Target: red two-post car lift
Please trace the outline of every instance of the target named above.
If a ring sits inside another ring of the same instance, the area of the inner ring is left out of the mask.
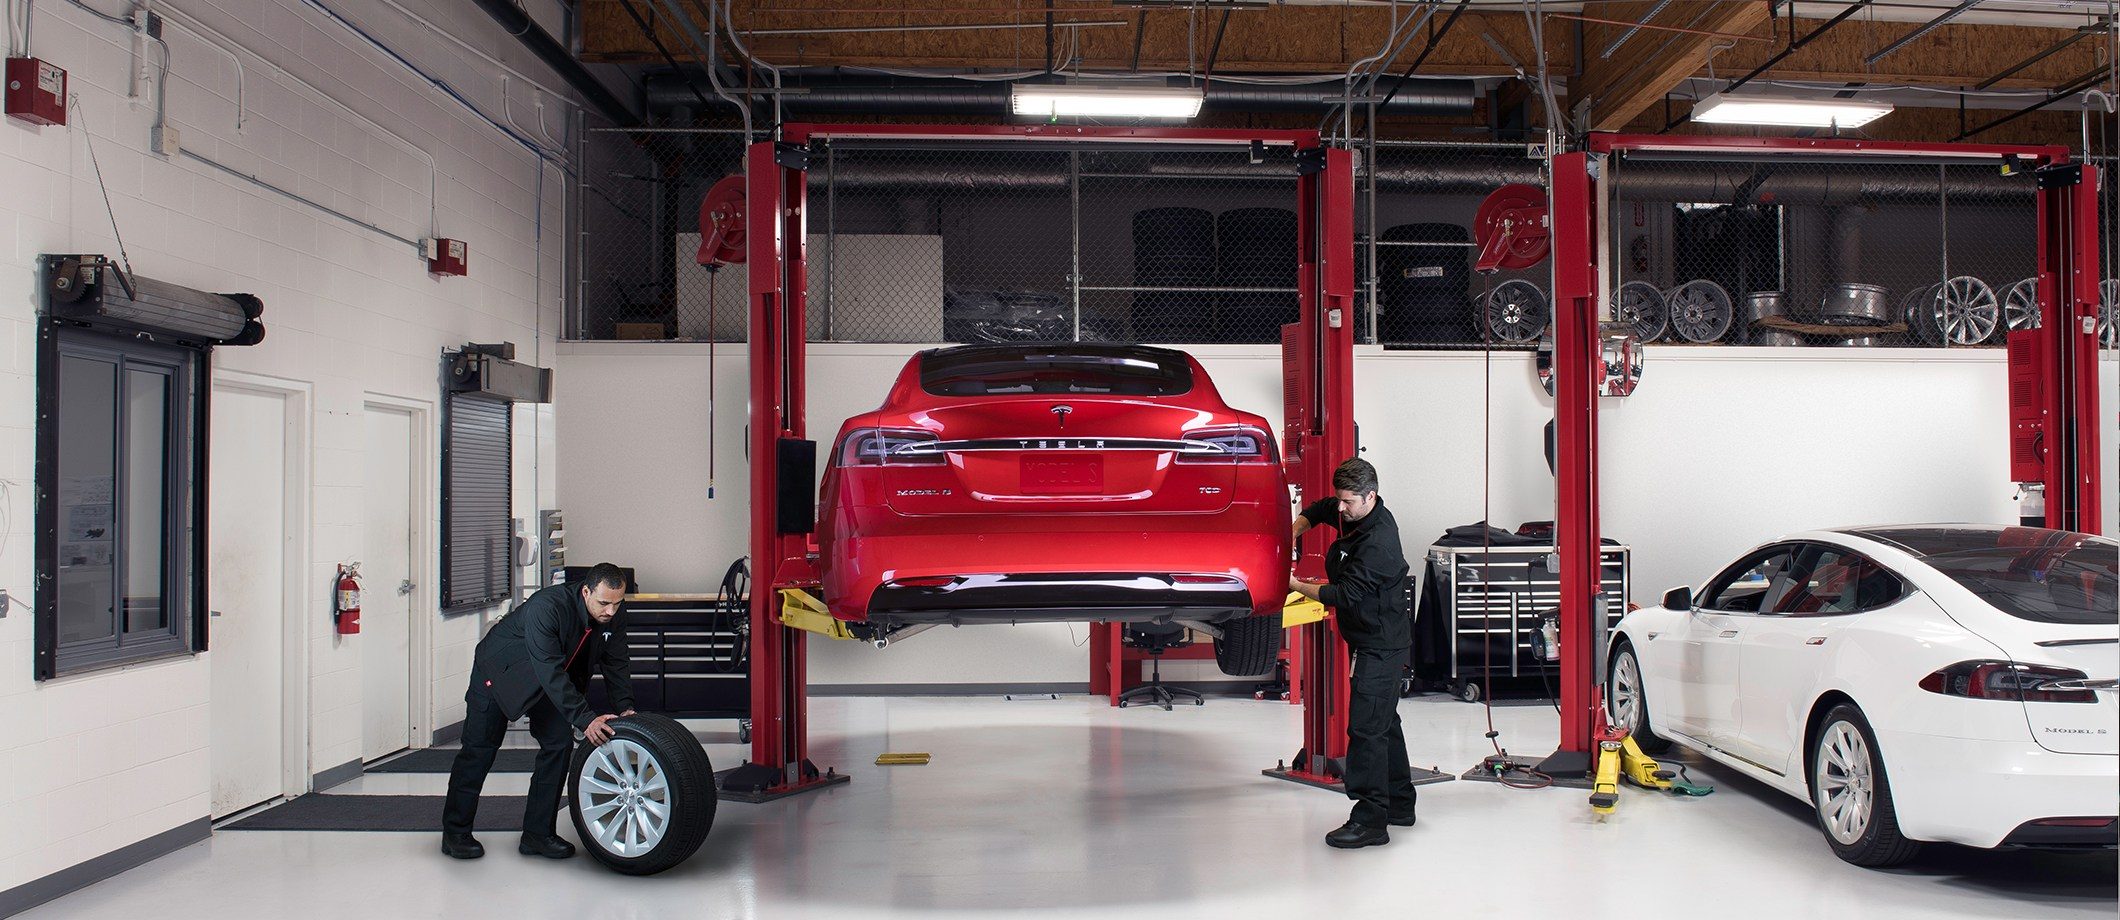
[[[1697,154],[1705,158],[1961,159],[2030,169],[2037,191],[2037,288],[2043,324],[2008,334],[2011,477],[2045,499],[2043,516],[2030,514],[2026,523],[2090,533],[2101,532],[2097,381],[2098,240],[2096,168],[2071,162],[2064,147],[1904,143],[1831,139],[1599,134],[1589,136],[1586,150],[1553,156],[1549,196],[1554,271],[1557,489],[1556,534],[1561,565],[1561,739],[1559,749],[1538,768],[1552,776],[1581,776],[1588,768],[1598,716],[1595,691],[1603,652],[1595,628],[1599,544],[1597,386],[1602,376],[1598,206],[1606,199],[1599,178],[1613,173],[1596,165],[1628,151]]]
[[[744,241],[749,284],[751,556],[757,584],[751,599],[751,760],[721,778],[723,796],[759,802],[843,782],[844,775],[817,767],[808,759],[805,639],[780,621],[778,589],[817,585],[817,555],[807,533],[815,483],[797,478],[813,473],[815,452],[805,425],[806,176],[812,144],[914,141],[1242,149],[1256,145],[1293,149],[1297,172],[1300,320],[1283,331],[1285,394],[1284,457],[1305,501],[1331,494],[1331,472],[1338,462],[1353,455],[1352,354],[1354,317],[1353,170],[1351,151],[1325,148],[1316,131],[1284,130],[1083,127],[1059,125],[954,126],[788,124],[779,143],[754,143],[747,153]],[[1332,619],[1297,628],[1304,735],[1294,762],[1267,772],[1314,785],[1337,786],[1345,748],[1348,653]],[[1301,545],[1297,574],[1322,578],[1326,534],[1313,531]]]

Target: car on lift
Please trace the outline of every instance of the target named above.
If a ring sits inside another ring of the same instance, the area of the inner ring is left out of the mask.
[[[818,537],[823,597],[832,614],[860,636],[883,641],[906,630],[940,624],[1107,621],[1145,628],[1183,624],[1213,635],[1218,665],[1228,674],[1270,673],[1283,636],[1279,621],[1290,570],[1290,491],[1267,421],[1227,405],[1198,361],[1184,352],[1148,346],[1082,343],[1059,345],[980,345],[923,350],[907,362],[878,409],[848,418],[836,436],[821,491]]]
[[[1608,696],[1613,724],[1629,730],[1649,754],[1676,742],[1781,791],[1806,799],[1834,853],[1852,864],[1879,867],[1903,863],[1927,840],[1981,847],[2110,847],[2120,844],[2120,758],[2116,677],[2120,677],[2120,543],[2100,536],[2030,527],[1952,524],[1868,527],[1799,533],[1749,551],[1699,589],[1672,588],[1659,606],[1632,611],[1617,624],[1608,659]]]

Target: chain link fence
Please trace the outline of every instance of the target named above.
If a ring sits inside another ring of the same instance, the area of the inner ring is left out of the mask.
[[[1163,344],[1272,343],[1297,313],[1297,171],[1289,149],[1034,145],[967,141],[884,142],[840,140],[817,145],[808,175],[809,338],[824,342],[944,343],[1122,341]],[[2034,184],[2028,170],[2005,177],[1992,162],[1694,158],[1628,152],[1610,158],[1604,258],[1616,313],[1647,342],[1705,345],[1963,347],[2000,344],[2008,328],[2037,322]],[[1486,196],[1507,184],[1545,185],[1545,162],[1517,143],[1375,141],[1357,150],[1357,340],[1394,349],[1533,348],[1552,329],[1551,262],[1484,275],[1473,271],[1475,215]],[[742,268],[710,272],[697,264],[699,202],[715,182],[742,169],[743,143],[734,130],[588,131],[577,221],[578,295],[569,333],[579,339],[743,341],[748,297]],[[2120,275],[2112,249],[2115,181],[2103,186],[2107,278]],[[2117,280],[2106,285],[2109,314],[2120,297]]]
[[[2009,329],[2038,324],[2036,183],[2028,166],[2007,175],[1995,161],[1910,161],[1904,158],[1816,159],[1785,155],[1750,158],[1684,158],[1663,152],[1624,152],[1607,159],[1611,190],[1606,221],[1608,279],[1616,320],[1631,325],[1643,342],[1792,346],[1973,347],[2001,345]]]

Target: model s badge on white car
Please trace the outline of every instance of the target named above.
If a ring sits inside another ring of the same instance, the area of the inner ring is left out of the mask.
[[[1697,591],[1674,587],[1660,606],[1632,611],[1616,627],[1607,668],[1612,718],[1652,753],[1674,741],[1812,804],[1827,841],[1842,859],[1863,866],[1887,866],[1909,860],[1924,840],[1984,847],[2110,847],[2120,844],[2120,700],[2120,542],[2081,533],[1988,525],[1911,525],[1800,533],[1750,551]]]

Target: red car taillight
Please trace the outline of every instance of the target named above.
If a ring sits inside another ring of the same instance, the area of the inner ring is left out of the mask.
[[[2087,675],[2080,671],[2057,667],[2026,665],[2004,661],[1965,661],[1942,668],[1922,678],[1918,685],[1929,692],[1966,698],[2059,703],[2096,703],[2096,692],[2079,686],[2069,686],[2069,682],[2086,681]]]
[[[1266,463],[1275,461],[1275,447],[1273,441],[1264,431],[1248,426],[1233,426],[1224,428],[1202,429],[1186,433],[1185,440],[1210,446],[1178,453],[1177,462],[1218,464],[1241,463]]]
[[[863,428],[850,431],[842,443],[838,459],[840,466],[885,465],[938,465],[945,462],[944,452],[933,448],[939,441],[933,433],[916,429]]]

